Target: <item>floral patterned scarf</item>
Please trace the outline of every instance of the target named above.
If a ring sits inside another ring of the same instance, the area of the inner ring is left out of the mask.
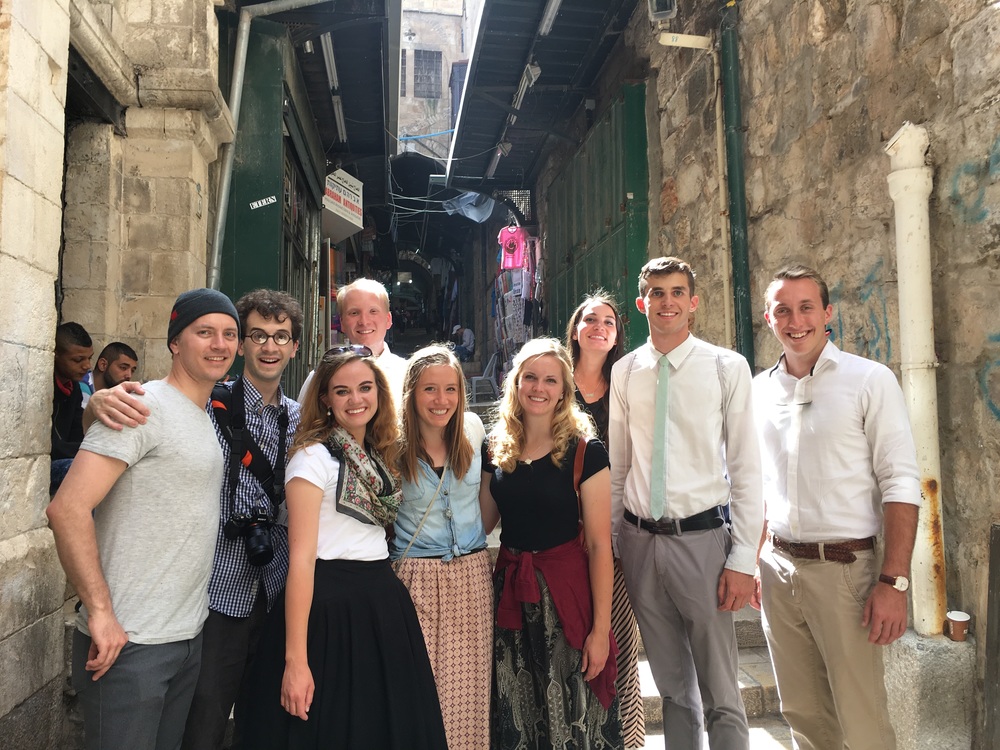
[[[389,469],[378,452],[359,445],[351,433],[336,425],[327,439],[331,452],[342,456],[341,469],[344,475],[336,503],[337,510],[361,522],[385,527],[393,523],[402,500],[402,484]]]

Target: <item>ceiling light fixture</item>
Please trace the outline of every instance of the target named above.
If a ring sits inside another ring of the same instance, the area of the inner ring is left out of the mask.
[[[547,36],[550,32],[560,8],[562,0],[548,0],[544,10],[543,15],[538,30],[539,36]]]
[[[324,63],[329,86],[337,131],[339,141],[343,143],[347,141],[347,133],[342,101],[339,91],[339,78],[336,66],[332,39],[329,33],[321,34],[320,40]]]

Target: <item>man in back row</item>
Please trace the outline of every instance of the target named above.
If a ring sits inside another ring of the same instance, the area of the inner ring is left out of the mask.
[[[403,385],[407,364],[407,360],[391,352],[385,342],[386,332],[393,326],[387,291],[381,283],[372,279],[360,278],[338,290],[337,303],[341,330],[351,345],[368,347],[386,376],[397,407],[401,404]],[[312,380],[313,372],[309,373],[298,394],[298,402],[303,404],[306,391]]]
[[[297,355],[304,316],[300,304],[287,293],[258,289],[244,295],[235,303],[243,333],[238,353],[244,357],[243,377],[222,384],[213,391],[209,412],[224,454],[225,477],[218,501],[214,563],[209,584],[209,613],[205,626],[202,664],[184,735],[183,750],[219,750],[223,744],[227,722],[235,704],[237,713],[249,709],[239,698],[245,688],[244,677],[255,654],[263,620],[284,587],[288,569],[287,527],[282,512],[285,458],[299,424],[299,405],[283,393],[280,382],[287,365]],[[112,428],[150,416],[134,408],[123,387],[94,395],[93,413]]]
[[[239,341],[239,319],[230,300],[215,290],[196,289],[180,295],[173,306],[166,339],[173,359],[166,379],[147,383],[142,401],[150,419],[136,429],[115,431],[96,424],[88,433],[66,477],[47,510],[59,557],[82,603],[73,639],[72,680],[83,707],[87,750],[178,747],[201,665],[202,629],[207,613],[207,589],[214,547],[218,498],[223,476],[222,453],[204,406],[216,381],[225,375],[233,361]]]
[[[906,630],[908,578],[921,498],[914,444],[903,396],[894,374],[881,364],[841,351],[827,339],[826,327],[833,315],[827,285],[816,271],[801,265],[779,270],[766,292],[765,319],[784,350],[777,364],[753,379],[754,409],[761,441],[768,538],[759,561],[764,630],[771,654],[783,715],[791,727],[794,746],[807,750],[848,747],[852,750],[894,750],[897,741],[888,716],[882,649]],[[881,568],[875,550],[875,537],[884,532]]]

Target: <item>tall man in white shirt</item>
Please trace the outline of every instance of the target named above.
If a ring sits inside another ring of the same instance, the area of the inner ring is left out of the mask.
[[[753,592],[757,549],[763,526],[759,450],[751,407],[751,371],[743,356],[699,340],[689,333],[689,322],[698,305],[692,268],[680,259],[669,257],[650,260],[640,272],[637,309],[647,317],[650,341],[614,364],[611,381],[609,440],[611,461],[613,537],[655,682],[663,700],[664,733],[672,750],[701,750],[702,728],[707,728],[711,750],[748,750],[750,734],[738,685],[738,659],[733,614],[748,602]],[[724,507],[729,504],[733,528],[726,522]]]
[[[377,363],[386,375],[398,409],[402,399],[403,382],[407,364],[407,360],[391,352],[385,342],[386,331],[393,326],[388,294],[381,282],[365,278],[360,278],[338,290],[337,303],[341,330],[352,345],[365,346],[371,350]],[[297,399],[301,405],[304,401],[305,393],[314,375],[311,371],[299,391]]]
[[[894,374],[883,365],[839,350],[825,335],[832,313],[827,286],[817,272],[805,266],[792,266],[777,272],[766,293],[765,319],[784,349],[777,364],[753,380],[754,406],[761,441],[768,538],[759,563],[765,632],[771,653],[783,715],[791,727],[794,746],[803,750],[849,747],[853,750],[893,750],[897,745],[888,717],[881,648],[897,639],[906,629],[908,577],[920,502],[919,477],[912,434],[903,396]],[[881,567],[874,548],[875,536],[884,534]]]

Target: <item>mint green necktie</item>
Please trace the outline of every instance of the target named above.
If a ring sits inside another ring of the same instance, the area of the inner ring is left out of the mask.
[[[658,365],[654,415],[652,462],[650,478],[650,493],[651,511],[653,520],[659,520],[664,514],[666,488],[666,456],[667,452],[666,429],[668,418],[668,398],[669,362],[666,355],[661,355]]]

